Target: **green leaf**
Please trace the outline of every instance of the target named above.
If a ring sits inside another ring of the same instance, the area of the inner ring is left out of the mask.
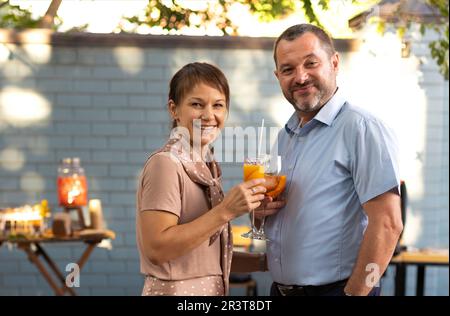
[[[426,28],[425,24],[421,24],[420,27],[420,32],[422,36],[425,34]]]

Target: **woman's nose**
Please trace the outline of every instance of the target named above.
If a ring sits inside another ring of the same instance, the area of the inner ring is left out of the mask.
[[[212,108],[211,108],[208,106],[207,108],[206,106],[202,113],[201,118],[204,120],[208,120],[212,119],[213,115]]]

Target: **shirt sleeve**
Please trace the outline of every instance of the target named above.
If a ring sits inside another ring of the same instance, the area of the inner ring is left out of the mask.
[[[163,154],[162,152],[151,157],[144,167],[141,180],[141,203],[139,211],[158,210],[166,211],[174,214],[179,217],[181,212],[182,188],[182,178],[180,164],[168,155]]]
[[[356,191],[362,205],[363,204],[379,195],[380,195],[395,188],[398,193],[399,182],[399,171],[397,158],[398,154],[398,146],[396,138],[392,130],[379,121],[374,119],[362,119],[358,128],[352,167],[352,174]]]

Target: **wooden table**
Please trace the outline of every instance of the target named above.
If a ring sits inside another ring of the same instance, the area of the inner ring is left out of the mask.
[[[440,250],[407,251],[403,252],[391,259],[391,264],[396,266],[395,283],[395,296],[404,296],[406,287],[406,276],[407,266],[410,265],[417,266],[416,291],[416,296],[424,296],[425,274],[425,270],[427,266],[449,266],[449,254],[448,249],[444,249]]]
[[[74,297],[76,293],[73,288],[67,286],[65,281],[66,281],[64,276],[58,268],[54,261],[48,254],[43,247],[42,244],[46,243],[50,244],[55,243],[68,243],[70,242],[83,243],[87,246],[77,263],[79,267],[80,271],[88,259],[95,247],[104,239],[115,239],[115,232],[108,230],[85,230],[74,233],[72,236],[64,237],[49,236],[45,237],[34,237],[14,239],[6,239],[0,236],[0,246],[6,242],[16,244],[18,248],[26,252],[31,263],[35,264],[40,272],[54,291],[56,295],[60,296],[65,295],[66,292]],[[48,270],[42,261],[46,262],[51,270]]]

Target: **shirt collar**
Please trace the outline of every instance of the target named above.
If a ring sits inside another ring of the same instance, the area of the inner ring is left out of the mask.
[[[342,89],[337,88],[337,90],[333,96],[321,109],[316,115],[313,119],[321,122],[329,126],[330,126],[345,103],[346,100],[343,94]]]
[[[300,122],[296,110],[291,116],[287,123],[285,124],[285,128],[288,133],[291,134],[299,134],[300,132]]]
[[[334,95],[332,97],[321,109],[315,116],[313,119],[314,120],[318,121],[330,126],[338,114],[344,104],[346,100],[341,89],[338,88]],[[285,130],[290,134],[300,134],[301,129],[300,126],[300,122],[298,117],[297,112],[294,112],[288,121],[285,125]]]

